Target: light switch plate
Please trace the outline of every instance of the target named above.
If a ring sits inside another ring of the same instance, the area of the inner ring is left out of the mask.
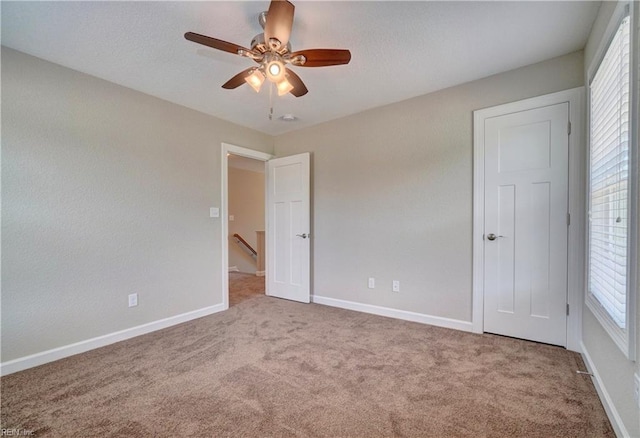
[[[375,287],[375,278],[371,277],[369,278],[368,279],[368,288],[370,289],[374,289]]]
[[[213,218],[218,218],[220,214],[219,212],[219,208],[215,207],[211,207],[213,208],[210,208],[210,217]]]

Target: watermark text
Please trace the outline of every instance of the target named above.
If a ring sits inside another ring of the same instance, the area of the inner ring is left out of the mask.
[[[34,436],[34,431],[29,429],[19,428],[1,428],[0,431],[0,436]]]

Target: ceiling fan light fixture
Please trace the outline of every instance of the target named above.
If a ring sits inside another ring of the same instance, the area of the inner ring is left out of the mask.
[[[268,79],[276,83],[280,82],[283,79],[285,79],[284,74],[285,72],[283,63],[279,60],[271,60],[266,65],[266,70]]]
[[[259,92],[263,83],[264,83],[265,77],[263,73],[258,69],[255,69],[252,74],[251,74],[246,77],[245,76],[245,81],[257,92]]]
[[[274,62],[269,67],[269,71],[271,75],[275,77],[279,75],[281,70],[279,64]]]
[[[282,96],[290,92],[294,88],[292,84],[284,77],[281,81],[277,82],[276,86],[277,86],[279,96]]]

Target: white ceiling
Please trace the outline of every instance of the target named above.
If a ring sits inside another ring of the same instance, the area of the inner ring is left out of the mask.
[[[270,134],[275,135],[413,97],[583,49],[600,2],[569,1],[525,2],[480,1],[476,2],[320,1],[293,0],[296,7],[291,42],[294,51],[309,48],[349,48],[353,58],[349,65],[320,68],[293,67],[308,87],[310,93],[298,99],[290,95],[274,99],[274,121],[268,119],[269,95],[267,86],[258,95],[247,85],[231,91],[222,89],[221,85],[238,72],[252,65],[251,60],[205,47],[185,40],[182,34],[192,31],[245,46],[261,31],[257,18],[260,12],[268,9],[269,2],[2,2],[2,44],[9,47],[220,118]],[[294,123],[275,119],[287,113],[294,114],[300,119]]]

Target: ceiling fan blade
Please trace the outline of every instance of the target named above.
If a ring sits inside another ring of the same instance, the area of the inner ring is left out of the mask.
[[[267,13],[266,24],[264,29],[265,41],[272,49],[277,50],[287,45],[290,36],[293,23],[294,13],[295,8],[293,4],[286,0],[272,0]],[[279,41],[279,45],[272,46],[270,42],[271,38]]]
[[[200,44],[213,48],[234,54],[238,54],[238,50],[243,50],[249,53],[249,50],[241,46],[221,40],[210,37],[203,35],[191,32],[187,32],[184,36],[187,40]]]
[[[287,79],[294,88],[289,92],[298,98],[308,93],[308,89],[307,88],[299,76],[291,70],[287,68],[285,68],[287,75]]]
[[[303,67],[319,67],[337,65],[348,64],[351,59],[351,54],[349,50],[343,49],[309,49],[295,52],[290,55],[292,59],[300,55],[304,56],[307,61],[303,64],[294,64]]]
[[[222,85],[222,88],[227,89],[234,89],[245,83],[246,83],[245,78],[250,74],[251,74],[255,67],[251,67],[239,73],[226,82],[226,83]]]

